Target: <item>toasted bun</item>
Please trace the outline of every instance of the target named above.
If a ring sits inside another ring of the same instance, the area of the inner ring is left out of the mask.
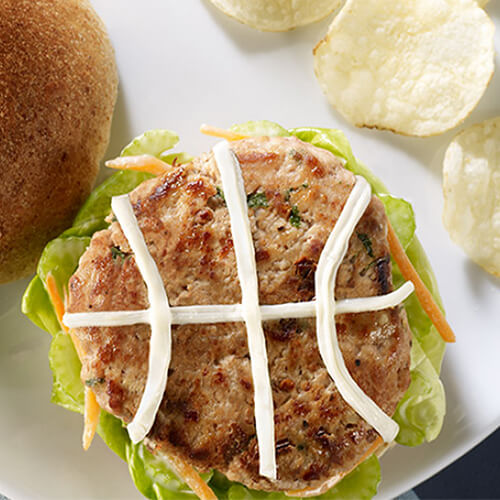
[[[70,224],[78,209],[90,193],[98,171],[99,163],[108,143],[112,114],[117,92],[117,73],[113,50],[103,24],[87,0],[0,0],[0,282],[7,282],[30,274],[35,268],[36,262],[45,244]]]

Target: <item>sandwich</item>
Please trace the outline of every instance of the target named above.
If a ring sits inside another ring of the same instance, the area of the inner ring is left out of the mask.
[[[383,184],[354,156],[344,135],[338,130],[311,128],[286,129],[264,120],[235,126],[228,132],[205,126],[204,131],[223,138],[211,151],[196,158],[170,151],[179,138],[167,130],[149,131],[133,141],[109,166],[120,170],[94,190],[69,229],[45,247],[36,275],[24,295],[23,310],[31,320],[53,335],[49,358],[54,377],[52,401],[68,409],[84,413],[84,448],[89,446],[95,431],[127,463],[136,486],[147,498],[301,498],[372,498],[380,480],[378,456],[394,443],[413,446],[435,439],[441,429],[445,408],[444,390],[438,376],[446,342],[454,338],[443,316],[432,270],[415,235],[415,220],[409,203],[389,195]]]

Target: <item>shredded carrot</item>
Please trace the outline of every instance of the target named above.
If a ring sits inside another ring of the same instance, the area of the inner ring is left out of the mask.
[[[123,170],[131,170],[150,173],[154,175],[161,175],[171,170],[171,166],[159,159],[151,155],[143,154],[145,155],[119,157],[108,161],[104,164],[109,168]]]
[[[81,360],[84,354],[79,340],[72,331],[70,331],[63,321],[63,317],[65,312],[65,308],[64,303],[59,293],[55,279],[52,274],[49,273],[46,279],[46,284],[49,297],[54,307],[56,314],[58,320],[64,332],[69,334],[72,340],[78,355]]]
[[[418,274],[404,250],[391,224],[388,222],[388,241],[392,255],[398,266],[403,276],[407,280],[412,281],[415,287],[415,292],[422,307],[442,337],[447,342],[455,342],[456,338],[455,335],[440,309],[434,300],[430,292]]]
[[[94,392],[89,388],[85,386],[84,428],[82,441],[84,450],[89,448],[94,436],[99,420],[100,408],[97,402]],[[65,311],[64,303],[61,297],[54,276],[49,273],[46,279],[46,284],[49,297],[54,307],[59,322],[64,332],[69,333],[71,339],[73,343],[79,359],[83,359],[85,353],[84,352],[80,342],[72,330],[69,330],[67,326],[63,323],[63,318]]]
[[[341,473],[336,476],[337,482],[344,478],[348,474],[373,454],[383,443],[382,437],[378,436],[373,443],[354,466],[348,470]],[[285,494],[288,496],[292,496],[307,497],[312,494],[317,495],[322,494],[322,492],[317,492],[318,487],[314,488],[308,488],[297,490],[286,491]],[[331,488],[337,483],[328,486]]]
[[[65,312],[65,308],[64,303],[60,295],[54,276],[50,272],[46,279],[46,285],[49,296],[55,310],[57,318],[63,330],[67,333],[68,329],[63,322],[63,317]]]
[[[182,459],[173,455],[169,455],[168,459],[176,472],[186,483],[197,496],[202,500],[217,500],[217,498],[211,489],[194,468]]]
[[[248,137],[248,136],[237,133],[227,130],[204,124],[200,126],[200,130],[203,134],[218,137],[225,139],[229,141],[234,141],[244,139]]]
[[[99,420],[100,411],[100,407],[97,402],[94,392],[89,387],[85,387],[85,397],[84,420],[84,430],[82,440],[83,449],[87,451],[91,444],[96,431]]]

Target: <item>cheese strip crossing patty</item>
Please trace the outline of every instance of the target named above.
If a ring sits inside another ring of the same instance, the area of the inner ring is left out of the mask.
[[[246,196],[239,163],[232,152],[227,141],[222,141],[213,148],[214,156],[221,177],[226,204],[228,209],[242,297],[242,314],[246,325],[254,391],[255,418],[256,432],[259,451],[259,474],[272,479],[276,479],[276,468],[273,401],[265,339],[259,305],[259,296],[257,272],[253,240],[248,216]]]
[[[172,316],[172,324],[175,325],[238,322],[244,320],[240,303],[224,305],[174,306],[170,308]],[[128,311],[105,311],[64,314],[63,321],[68,328],[121,326],[148,323],[149,311],[147,309]],[[336,314],[357,313],[371,311],[378,311],[396,306],[405,300],[414,290],[414,284],[409,280],[398,289],[385,295],[362,298],[343,299],[336,302]],[[265,321],[281,319],[286,317],[290,319],[316,317],[316,301],[310,301],[268,305],[260,305],[261,319]]]
[[[367,181],[360,176],[356,176],[356,183],[327,241],[320,257],[315,275],[316,304],[317,310],[316,318],[318,343],[321,356],[327,368],[329,374],[334,381],[340,393],[347,403],[362,417],[379,432],[386,443],[394,440],[399,430],[398,424],[382,411],[362,390],[356,383],[348,371],[337,339],[335,320],[336,309],[334,293],[337,271],[347,251],[348,243],[356,225],[365,211],[371,199],[371,190]]]
[[[133,443],[137,443],[143,440],[152,427],[166,388],[168,370],[171,357],[171,321],[172,317],[165,288],[160,274],[154,260],[149,252],[142,233],[139,227],[128,194],[112,198],[112,209],[135,256],[135,261],[147,287],[149,304],[147,321],[151,326],[151,333],[149,353],[149,366],[145,389],[136,413],[132,421],[126,428]]]

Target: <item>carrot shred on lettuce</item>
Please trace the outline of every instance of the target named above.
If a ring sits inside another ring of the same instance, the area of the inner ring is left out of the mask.
[[[60,295],[54,276],[50,272],[46,278],[46,288],[54,308],[58,320],[60,324],[62,329],[67,333],[68,329],[63,322],[63,317],[65,312],[65,308],[64,303]]]
[[[96,431],[100,415],[100,407],[97,402],[95,394],[89,387],[85,387],[85,395],[84,418],[84,428],[82,440],[82,445],[85,452],[90,447]]]
[[[445,342],[455,342],[456,338],[455,335],[440,309],[434,300],[430,292],[420,277],[404,250],[390,222],[388,222],[388,241],[392,255],[398,266],[404,278],[414,284],[416,295],[422,307]]]
[[[57,318],[63,331],[70,335],[79,358],[82,359],[84,353],[78,338],[74,334],[63,322],[63,317],[65,312],[65,308],[64,303],[60,295],[55,279],[51,273],[48,273],[46,280],[46,285],[49,296],[55,310]]]
[[[194,468],[182,459],[173,455],[169,455],[167,458],[174,470],[179,476],[201,500],[217,500],[216,496],[212,490]]]
[[[225,139],[229,141],[234,141],[244,139],[249,136],[244,135],[224,129],[204,124],[200,128],[200,132],[206,135],[217,137]]]
[[[84,428],[82,440],[83,448],[86,451],[90,446],[96,431],[99,420],[100,412],[100,408],[98,404],[94,393],[89,387],[85,387],[84,424]],[[53,275],[49,273],[46,279],[46,288],[60,324],[63,331],[70,335],[79,359],[83,359],[84,353],[80,342],[73,331],[69,329],[63,322],[63,318],[65,311],[65,306],[58,289],[57,284]]]
[[[172,170],[172,167],[168,164],[152,155],[146,154],[141,155],[118,157],[105,163],[106,167],[119,170],[132,170],[140,172],[150,173],[154,175],[161,175]]]

